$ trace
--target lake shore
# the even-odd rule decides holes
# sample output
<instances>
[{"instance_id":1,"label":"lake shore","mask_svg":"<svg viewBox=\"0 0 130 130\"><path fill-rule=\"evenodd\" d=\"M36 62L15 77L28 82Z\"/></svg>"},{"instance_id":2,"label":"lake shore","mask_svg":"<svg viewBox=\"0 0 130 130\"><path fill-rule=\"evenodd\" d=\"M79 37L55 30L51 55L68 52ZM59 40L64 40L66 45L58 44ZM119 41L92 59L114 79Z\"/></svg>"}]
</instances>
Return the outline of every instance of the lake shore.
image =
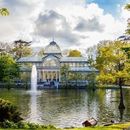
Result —
<instances>
[{"instance_id":1,"label":"lake shore","mask_svg":"<svg viewBox=\"0 0 130 130\"><path fill-rule=\"evenodd\" d=\"M72 128L62 129L65 130L129 130L130 128L130 122L127 122L123 123L115 124L108 126L99 126L91 127L77 128Z\"/></svg>"},{"instance_id":2,"label":"lake shore","mask_svg":"<svg viewBox=\"0 0 130 130\"><path fill-rule=\"evenodd\" d=\"M129 130L130 128L130 122L124 122L126 123L113 124L109 126L100 126L88 127L84 127L80 128L82 127L77 128L79 127L69 128L56 128L53 126L49 127L51 126L47 126L43 128L39 126L41 126L42 125L37 125L40 127L34 127L33 129L37 130L35 129L39 130L37 129L44 130ZM14 130L16 129L11 127L7 127L9 128L0 128L0 130L4 130L7 129L12 130L10 129ZM16 128L18 130L18 129L22 130L29 129L27 128Z\"/></svg>"}]
</instances>

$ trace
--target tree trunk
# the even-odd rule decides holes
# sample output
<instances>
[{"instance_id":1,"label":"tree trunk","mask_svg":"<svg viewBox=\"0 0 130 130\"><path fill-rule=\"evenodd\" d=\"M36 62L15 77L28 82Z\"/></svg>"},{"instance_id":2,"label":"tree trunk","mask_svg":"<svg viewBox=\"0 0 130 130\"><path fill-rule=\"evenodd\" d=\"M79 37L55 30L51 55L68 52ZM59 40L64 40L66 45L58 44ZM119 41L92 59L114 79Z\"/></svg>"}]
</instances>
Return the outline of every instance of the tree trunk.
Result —
<instances>
[{"instance_id":1,"label":"tree trunk","mask_svg":"<svg viewBox=\"0 0 130 130\"><path fill-rule=\"evenodd\" d=\"M118 108L121 109L125 109L124 101L123 97L122 84L122 80L123 79L119 78L119 82L120 92L120 102Z\"/></svg>"}]
</instances>

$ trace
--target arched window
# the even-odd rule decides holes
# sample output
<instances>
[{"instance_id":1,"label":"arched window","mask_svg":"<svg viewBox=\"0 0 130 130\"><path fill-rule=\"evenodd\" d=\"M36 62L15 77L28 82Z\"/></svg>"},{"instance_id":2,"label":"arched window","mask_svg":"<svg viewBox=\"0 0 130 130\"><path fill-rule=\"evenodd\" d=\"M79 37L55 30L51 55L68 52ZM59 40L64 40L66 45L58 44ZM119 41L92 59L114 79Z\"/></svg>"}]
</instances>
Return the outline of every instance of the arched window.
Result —
<instances>
[{"instance_id":1,"label":"arched window","mask_svg":"<svg viewBox=\"0 0 130 130\"><path fill-rule=\"evenodd\" d=\"M48 67L58 67L59 65L59 61L56 57L52 56L49 56L45 58L43 62L43 66Z\"/></svg>"}]
</instances>

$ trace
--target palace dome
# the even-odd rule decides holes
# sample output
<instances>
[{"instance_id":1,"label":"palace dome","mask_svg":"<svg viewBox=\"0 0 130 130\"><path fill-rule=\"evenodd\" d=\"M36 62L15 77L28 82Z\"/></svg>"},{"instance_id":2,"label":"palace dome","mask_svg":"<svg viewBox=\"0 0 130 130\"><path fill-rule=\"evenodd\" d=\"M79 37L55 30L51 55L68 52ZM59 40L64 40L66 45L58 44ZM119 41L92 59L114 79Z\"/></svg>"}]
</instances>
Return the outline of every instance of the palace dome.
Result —
<instances>
[{"instance_id":1,"label":"palace dome","mask_svg":"<svg viewBox=\"0 0 130 130\"><path fill-rule=\"evenodd\" d=\"M45 47L45 51L44 52L45 54L52 53L61 53L60 47L59 47L55 41L51 41L53 42L49 42L51 43Z\"/></svg>"}]
</instances>

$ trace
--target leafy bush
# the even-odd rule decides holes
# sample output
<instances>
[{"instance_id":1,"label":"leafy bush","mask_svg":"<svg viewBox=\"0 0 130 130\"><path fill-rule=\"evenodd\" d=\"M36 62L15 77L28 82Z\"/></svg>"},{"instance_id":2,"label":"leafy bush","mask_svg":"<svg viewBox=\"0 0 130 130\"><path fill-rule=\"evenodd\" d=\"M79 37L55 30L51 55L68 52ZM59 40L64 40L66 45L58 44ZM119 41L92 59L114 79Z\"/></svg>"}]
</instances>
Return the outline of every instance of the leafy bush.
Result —
<instances>
[{"instance_id":1,"label":"leafy bush","mask_svg":"<svg viewBox=\"0 0 130 130\"><path fill-rule=\"evenodd\" d=\"M5 121L0 123L0 127L3 128L19 128L16 126L18 125L13 122L11 122L7 120Z\"/></svg>"},{"instance_id":2,"label":"leafy bush","mask_svg":"<svg viewBox=\"0 0 130 130\"><path fill-rule=\"evenodd\" d=\"M13 105L9 102L2 99L0 99L0 128L5 128L20 129L41 129L45 130L43 129L48 130L56 130L56 128L55 127L51 125L45 126L46 125L41 125L33 123L26 122L22 122L23 119L21 118L21 114L18 112L17 107Z\"/></svg>"},{"instance_id":3,"label":"leafy bush","mask_svg":"<svg viewBox=\"0 0 130 130\"><path fill-rule=\"evenodd\" d=\"M3 122L7 120L9 121L16 122L14 123L21 121L22 120L21 115L18 111L16 106L15 106L9 102L2 99L0 99L0 122Z\"/></svg>"},{"instance_id":4,"label":"leafy bush","mask_svg":"<svg viewBox=\"0 0 130 130\"><path fill-rule=\"evenodd\" d=\"M23 122L19 121L21 122L15 123L7 120L5 121L0 123L0 128L6 128L19 129L37 129L50 130L56 130L56 128L55 127L51 125L45 126L46 125L41 125L33 123L29 123Z\"/></svg>"}]
</instances>

